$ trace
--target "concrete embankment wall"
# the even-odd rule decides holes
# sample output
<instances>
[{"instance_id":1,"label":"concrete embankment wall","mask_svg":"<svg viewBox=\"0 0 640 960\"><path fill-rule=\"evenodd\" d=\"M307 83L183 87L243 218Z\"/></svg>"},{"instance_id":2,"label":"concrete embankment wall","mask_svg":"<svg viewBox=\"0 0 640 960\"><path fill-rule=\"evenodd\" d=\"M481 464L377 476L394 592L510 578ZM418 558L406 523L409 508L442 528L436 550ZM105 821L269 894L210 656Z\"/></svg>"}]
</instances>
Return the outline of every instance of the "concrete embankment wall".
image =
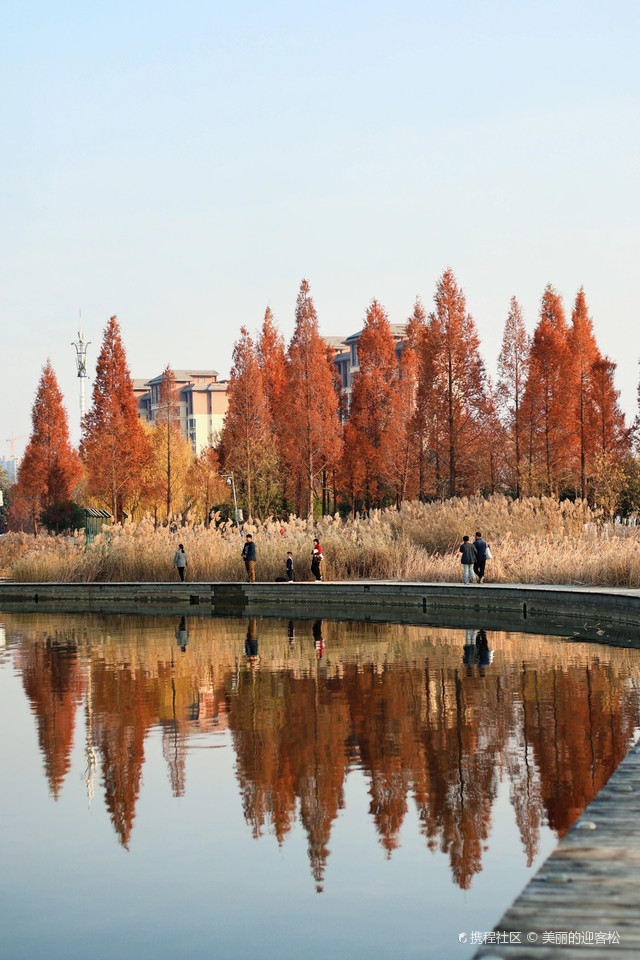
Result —
<instances>
[{"instance_id":1,"label":"concrete embankment wall","mask_svg":"<svg viewBox=\"0 0 640 960\"><path fill-rule=\"evenodd\" d=\"M562 635L583 639L640 646L640 591L611 588L501 584L466 586L462 584L424 583L385 580L281 583L200 582L72 583L0 583L0 608L68 612L87 610L98 612L174 613L208 616L226 614L283 617L339 619L365 619L413 623L430 623Z\"/></svg>"}]
</instances>

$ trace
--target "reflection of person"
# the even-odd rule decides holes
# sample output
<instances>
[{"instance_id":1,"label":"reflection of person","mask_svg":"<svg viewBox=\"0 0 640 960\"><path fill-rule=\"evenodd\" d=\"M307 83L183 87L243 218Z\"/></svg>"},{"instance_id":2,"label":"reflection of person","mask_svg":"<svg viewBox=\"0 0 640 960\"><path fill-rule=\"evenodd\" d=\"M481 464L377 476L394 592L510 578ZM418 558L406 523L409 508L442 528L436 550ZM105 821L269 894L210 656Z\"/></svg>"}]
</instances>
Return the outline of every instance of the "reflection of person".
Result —
<instances>
[{"instance_id":1,"label":"reflection of person","mask_svg":"<svg viewBox=\"0 0 640 960\"><path fill-rule=\"evenodd\" d=\"M491 664L493 657L493 651L489 649L489 645L487 635L485 629L473 629L467 628L465 632L465 642L463 654L463 663L467 668L467 676L472 676L473 672L473 667L477 666L478 670L479 676L485 677L485 668Z\"/></svg>"},{"instance_id":2,"label":"reflection of person","mask_svg":"<svg viewBox=\"0 0 640 960\"><path fill-rule=\"evenodd\" d=\"M313 624L312 630L314 641L314 646L316 651L316 655L319 660L322 656L325 648L325 644L322 632L322 620L316 620Z\"/></svg>"},{"instance_id":3,"label":"reflection of person","mask_svg":"<svg viewBox=\"0 0 640 960\"><path fill-rule=\"evenodd\" d=\"M322 580L321 569L321 565L323 558L322 549L318 539L313 540L312 558L311 567L312 574L315 578L317 582Z\"/></svg>"},{"instance_id":4,"label":"reflection of person","mask_svg":"<svg viewBox=\"0 0 640 960\"><path fill-rule=\"evenodd\" d=\"M487 543L483 538L480 532L476 532L473 545L476 551L477 557L473 568L479 582L481 582L484 576L485 571Z\"/></svg>"},{"instance_id":5,"label":"reflection of person","mask_svg":"<svg viewBox=\"0 0 640 960\"><path fill-rule=\"evenodd\" d=\"M477 554L474 545L469 542L469 538L466 534L458 551L461 553L461 562L463 566L464 583L467 584L475 580L473 566L477 559Z\"/></svg>"},{"instance_id":6,"label":"reflection of person","mask_svg":"<svg viewBox=\"0 0 640 960\"><path fill-rule=\"evenodd\" d=\"M477 631L476 643L478 650L478 663L480 676L485 676L485 668L491 664L493 657L493 652L489 648L487 635L484 629L481 629Z\"/></svg>"},{"instance_id":7,"label":"reflection of person","mask_svg":"<svg viewBox=\"0 0 640 960\"><path fill-rule=\"evenodd\" d=\"M288 638L289 644L293 644L295 637L294 621L291 618L288 622Z\"/></svg>"},{"instance_id":8,"label":"reflection of person","mask_svg":"<svg viewBox=\"0 0 640 960\"><path fill-rule=\"evenodd\" d=\"M184 615L180 621L178 628L176 631L176 637L177 643L183 653L186 652L186 648L189 638L189 633L186 627L186 621Z\"/></svg>"},{"instance_id":9,"label":"reflection of person","mask_svg":"<svg viewBox=\"0 0 640 960\"><path fill-rule=\"evenodd\" d=\"M249 619L245 644L245 652L251 665L256 662L258 657L257 621L257 618L253 617Z\"/></svg>"},{"instance_id":10,"label":"reflection of person","mask_svg":"<svg viewBox=\"0 0 640 960\"><path fill-rule=\"evenodd\" d=\"M188 564L186 552L185 553L183 544L179 544L178 550L175 553L173 563L176 567L181 581L184 581L185 575L185 569Z\"/></svg>"},{"instance_id":11,"label":"reflection of person","mask_svg":"<svg viewBox=\"0 0 640 960\"><path fill-rule=\"evenodd\" d=\"M247 534L245 544L242 551L242 559L244 560L247 577L247 582L255 582L255 572L256 550L251 534Z\"/></svg>"},{"instance_id":12,"label":"reflection of person","mask_svg":"<svg viewBox=\"0 0 640 960\"><path fill-rule=\"evenodd\" d=\"M465 642L463 654L463 664L467 666L467 675L472 676L472 667L478 663L478 654L476 644L476 637L477 631L467 628L465 632Z\"/></svg>"},{"instance_id":13,"label":"reflection of person","mask_svg":"<svg viewBox=\"0 0 640 960\"><path fill-rule=\"evenodd\" d=\"M285 563L286 569L286 577L288 581L293 581L294 577L293 570L293 563L292 554L290 550L287 554Z\"/></svg>"}]
</instances>

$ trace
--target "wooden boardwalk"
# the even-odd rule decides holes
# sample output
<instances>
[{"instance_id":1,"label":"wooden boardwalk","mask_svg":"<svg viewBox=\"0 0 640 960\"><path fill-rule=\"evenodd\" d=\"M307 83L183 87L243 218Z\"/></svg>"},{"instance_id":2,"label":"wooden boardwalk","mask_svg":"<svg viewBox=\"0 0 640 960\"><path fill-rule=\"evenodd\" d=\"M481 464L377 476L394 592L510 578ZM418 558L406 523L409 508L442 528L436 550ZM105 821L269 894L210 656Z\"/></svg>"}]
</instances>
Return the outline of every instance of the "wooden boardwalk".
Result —
<instances>
[{"instance_id":1,"label":"wooden boardwalk","mask_svg":"<svg viewBox=\"0 0 640 960\"><path fill-rule=\"evenodd\" d=\"M640 740L631 750L606 784L495 927L498 942L482 944L473 958L512 960L583 960L588 957L600 960L618 957L628 960L640 958Z\"/></svg>"}]
</instances>

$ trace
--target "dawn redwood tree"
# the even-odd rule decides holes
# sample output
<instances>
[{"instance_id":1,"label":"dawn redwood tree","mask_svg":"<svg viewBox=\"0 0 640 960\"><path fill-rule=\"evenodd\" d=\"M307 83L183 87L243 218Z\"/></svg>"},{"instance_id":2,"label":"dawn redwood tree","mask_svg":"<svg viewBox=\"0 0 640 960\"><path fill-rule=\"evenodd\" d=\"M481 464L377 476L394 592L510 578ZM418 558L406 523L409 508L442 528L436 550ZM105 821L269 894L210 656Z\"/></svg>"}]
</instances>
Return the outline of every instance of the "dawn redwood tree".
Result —
<instances>
[{"instance_id":1,"label":"dawn redwood tree","mask_svg":"<svg viewBox=\"0 0 640 960\"><path fill-rule=\"evenodd\" d=\"M631 431L626 427L624 415L619 405L619 391L615 389L614 380L616 364L607 357L598 356L591 366L589 373L588 389L586 398L587 416L587 429L594 458L622 459L628 456L631 450Z\"/></svg>"},{"instance_id":2,"label":"dawn redwood tree","mask_svg":"<svg viewBox=\"0 0 640 960\"><path fill-rule=\"evenodd\" d=\"M513 487L516 497L521 495L521 469L523 450L523 413L522 408L525 385L527 381L530 349L530 339L526 332L522 310L516 298L512 296L505 326L501 350L498 360L498 380L496 392L496 406L501 410L506 431L515 456L514 462Z\"/></svg>"},{"instance_id":3,"label":"dawn redwood tree","mask_svg":"<svg viewBox=\"0 0 640 960\"><path fill-rule=\"evenodd\" d=\"M427 462L428 458L427 437L428 411L424 405L428 399L426 392L418 390L418 385L420 370L420 359L423 355L427 324L427 313L419 297L415 301L413 313L408 319L406 330L407 338L407 345L411 350L415 381L413 392L411 415L408 427L416 458L417 480L417 495L420 500L425 500L427 493Z\"/></svg>"},{"instance_id":4,"label":"dawn redwood tree","mask_svg":"<svg viewBox=\"0 0 640 960\"><path fill-rule=\"evenodd\" d=\"M89 494L98 502L109 508L115 519L120 520L125 509L140 493L143 482L143 473L149 461L149 445L141 422L138 417L136 400L117 318L113 315L105 327L101 349L97 363L92 406L83 421L83 436L81 444L81 456L85 466Z\"/></svg>"},{"instance_id":5,"label":"dawn redwood tree","mask_svg":"<svg viewBox=\"0 0 640 960\"><path fill-rule=\"evenodd\" d=\"M273 469L273 445L271 441L270 416L267 399L264 392L262 373L255 344L247 329L243 326L233 351L233 364L227 389L228 405L221 438L221 446L225 471L233 471L237 490L249 516L253 516L258 504L256 498L260 487L271 489L271 484L268 478Z\"/></svg>"},{"instance_id":6,"label":"dawn redwood tree","mask_svg":"<svg viewBox=\"0 0 640 960\"><path fill-rule=\"evenodd\" d=\"M404 343L399 360L391 403L391 428L386 431L385 443L381 455L382 472L389 489L394 491L397 509L404 500L416 495L418 488L419 449L413 428L413 418L416 402L418 361L410 338Z\"/></svg>"},{"instance_id":7,"label":"dawn redwood tree","mask_svg":"<svg viewBox=\"0 0 640 960\"><path fill-rule=\"evenodd\" d=\"M430 456L434 462L438 492L452 497L477 490L487 478L482 476L483 446L487 440L484 422L487 414L487 375L480 355L479 340L474 321L467 311L465 298L451 269L447 269L438 282L435 297L435 310L430 314L421 349L418 391L418 408L424 418Z\"/></svg>"},{"instance_id":8,"label":"dawn redwood tree","mask_svg":"<svg viewBox=\"0 0 640 960\"><path fill-rule=\"evenodd\" d=\"M29 524L36 534L41 521L58 530L69 516L73 492L82 475L82 466L77 452L70 443L67 415L63 403L63 399L54 370L49 360L43 368L32 410L32 432L18 474L12 496L14 507L28 517Z\"/></svg>"},{"instance_id":9,"label":"dawn redwood tree","mask_svg":"<svg viewBox=\"0 0 640 960\"><path fill-rule=\"evenodd\" d=\"M267 307L257 343L257 357L262 376L262 386L270 417L273 433L277 432L277 426L281 415L285 395L286 381L286 355L284 339L277 327L271 309Z\"/></svg>"},{"instance_id":10,"label":"dawn redwood tree","mask_svg":"<svg viewBox=\"0 0 640 960\"><path fill-rule=\"evenodd\" d=\"M530 354L528 379L525 391L525 405L530 421L530 475L539 492L559 496L571 483L575 477L571 467L575 451L573 425L573 367L568 338L568 330L561 296L549 284L545 289L541 302L540 317L533 336Z\"/></svg>"},{"instance_id":11,"label":"dawn redwood tree","mask_svg":"<svg viewBox=\"0 0 640 960\"><path fill-rule=\"evenodd\" d=\"M347 472L355 477L355 470L349 470L349 462L355 458L362 467L362 491L366 508L381 505L387 486L385 475L385 462L388 458L388 445L392 434L398 425L394 423L394 395L397 385L397 367L394 342L386 312L377 300L373 300L367 310L364 326L358 341L359 370L353 382L349 414L349 430L345 432L346 443L343 458Z\"/></svg>"},{"instance_id":12,"label":"dawn redwood tree","mask_svg":"<svg viewBox=\"0 0 640 960\"><path fill-rule=\"evenodd\" d=\"M285 393L286 387L286 352L284 339L275 322L271 310L267 306L257 343L257 356L262 378L262 384L268 412L271 447L268 459L269 471L264 475L265 483L265 493L269 491L265 508L277 505L281 508L286 498L287 486L287 475L283 468L282 453L282 434L281 425L291 413L292 405Z\"/></svg>"},{"instance_id":13,"label":"dawn redwood tree","mask_svg":"<svg viewBox=\"0 0 640 960\"><path fill-rule=\"evenodd\" d=\"M319 333L317 316L308 281L303 279L297 299L294 331L287 354L286 396L296 399L291 415L281 419L283 458L295 481L299 513L305 510L309 517L313 517L314 490L317 479L338 461L340 450L340 426L338 418L338 402L333 383L333 372L324 341Z\"/></svg>"},{"instance_id":14,"label":"dawn redwood tree","mask_svg":"<svg viewBox=\"0 0 640 960\"><path fill-rule=\"evenodd\" d=\"M587 470L589 458L593 459L593 449L588 427L590 379L593 365L602 359L596 342L583 288L579 288L572 312L568 343L572 360L574 421L573 426L574 440L572 445L579 459L580 494L583 499L587 496Z\"/></svg>"}]
</instances>

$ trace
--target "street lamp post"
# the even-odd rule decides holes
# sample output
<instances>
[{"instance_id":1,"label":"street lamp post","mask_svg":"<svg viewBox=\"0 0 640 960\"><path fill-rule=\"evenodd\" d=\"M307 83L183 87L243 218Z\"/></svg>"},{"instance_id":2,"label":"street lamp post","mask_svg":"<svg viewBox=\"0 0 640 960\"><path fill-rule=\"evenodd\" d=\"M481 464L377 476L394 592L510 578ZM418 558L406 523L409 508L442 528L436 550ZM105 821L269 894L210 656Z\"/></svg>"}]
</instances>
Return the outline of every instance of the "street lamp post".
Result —
<instances>
[{"instance_id":1,"label":"street lamp post","mask_svg":"<svg viewBox=\"0 0 640 960\"><path fill-rule=\"evenodd\" d=\"M227 484L232 486L234 505L235 519L239 534L241 533L240 528L240 523L239 512L237 504L236 490L233 472L229 472L231 473L223 475Z\"/></svg>"}]
</instances>

